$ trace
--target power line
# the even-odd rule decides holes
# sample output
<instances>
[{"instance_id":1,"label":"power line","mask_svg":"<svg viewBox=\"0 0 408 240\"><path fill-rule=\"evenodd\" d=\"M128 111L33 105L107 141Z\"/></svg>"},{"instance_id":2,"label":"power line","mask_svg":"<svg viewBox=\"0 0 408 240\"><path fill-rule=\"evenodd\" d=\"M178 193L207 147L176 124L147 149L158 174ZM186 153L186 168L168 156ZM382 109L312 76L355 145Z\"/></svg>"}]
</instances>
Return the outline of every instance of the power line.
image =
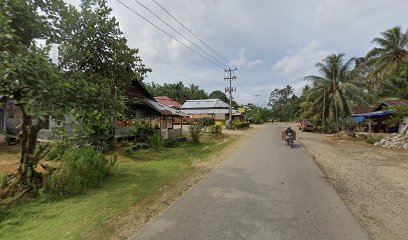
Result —
<instances>
[{"instance_id":1,"label":"power line","mask_svg":"<svg viewBox=\"0 0 408 240\"><path fill-rule=\"evenodd\" d=\"M146 10L150 12L153 15L167 26L170 28L186 40L193 45L202 52L222 65L223 65L226 67L228 66L216 58L214 57L206 51L204 50L196 44L189 39L168 23L150 9L143 4L138 0L133 0L136 2Z\"/></svg>"},{"instance_id":2,"label":"power line","mask_svg":"<svg viewBox=\"0 0 408 240\"><path fill-rule=\"evenodd\" d=\"M197 54L204 59L214 64L221 68L227 67L227 65L216 58L211 54L204 50L185 36L179 31L169 24L147 7L138 0L133 0L136 2L146 10L148 11L158 19L174 31L193 45L202 52L210 57L210 59L176 38L172 35L142 15L137 12L132 8L127 5L120 0L116 0L122 5L141 18L150 24L163 33L176 41L193 52ZM228 64L231 65L228 60L207 44L189 29L180 21L159 3L157 1L153 0L157 5L161 8L171 17L196 38L209 49L213 52ZM239 69L235 66L236 70L237 70L241 77L242 78L238 78L238 83L243 87L244 91L253 96L254 92L246 81L243 75ZM214 59L215 61L211 60Z\"/></svg>"},{"instance_id":3,"label":"power line","mask_svg":"<svg viewBox=\"0 0 408 240\"><path fill-rule=\"evenodd\" d=\"M169 33L162 29L152 22L145 17L140 14L130 7L124 3L120 0L115 0L125 7L138 16L150 24L163 33L169 37L173 39L182 45L187 48L191 51L197 54L206 60L214 64L223 69L224 69L224 66L220 64L215 62L203 55L197 51L193 49L176 38Z\"/></svg>"},{"instance_id":4,"label":"power line","mask_svg":"<svg viewBox=\"0 0 408 240\"><path fill-rule=\"evenodd\" d=\"M180 21L172 14L165 8L159 3L155 0L151 0L156 4L171 17L185 29L203 44L214 53L219 57L224 60L228 65L229 63L230 62L215 50L212 48L207 44L200 38L195 34Z\"/></svg>"}]
</instances>

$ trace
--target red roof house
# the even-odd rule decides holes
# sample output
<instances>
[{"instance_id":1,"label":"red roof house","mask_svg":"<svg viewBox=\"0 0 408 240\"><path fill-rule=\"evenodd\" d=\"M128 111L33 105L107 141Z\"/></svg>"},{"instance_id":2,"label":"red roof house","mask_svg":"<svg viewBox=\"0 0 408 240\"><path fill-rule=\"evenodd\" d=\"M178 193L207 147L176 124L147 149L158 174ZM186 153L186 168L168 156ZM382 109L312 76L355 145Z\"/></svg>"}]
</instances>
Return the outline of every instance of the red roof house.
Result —
<instances>
[{"instance_id":1,"label":"red roof house","mask_svg":"<svg viewBox=\"0 0 408 240\"><path fill-rule=\"evenodd\" d=\"M181 108L182 104L178 103L177 101L170 98L166 96L157 96L159 97L154 97L155 100L161 104L172 108L179 109Z\"/></svg>"}]
</instances>

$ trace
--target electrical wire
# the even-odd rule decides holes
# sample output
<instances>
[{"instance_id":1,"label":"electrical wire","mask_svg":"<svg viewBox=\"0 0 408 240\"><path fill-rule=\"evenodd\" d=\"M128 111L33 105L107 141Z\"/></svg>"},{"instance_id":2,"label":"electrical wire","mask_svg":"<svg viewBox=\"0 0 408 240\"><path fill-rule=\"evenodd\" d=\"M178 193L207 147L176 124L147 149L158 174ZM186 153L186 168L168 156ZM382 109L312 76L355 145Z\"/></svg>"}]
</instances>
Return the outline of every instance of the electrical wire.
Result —
<instances>
[{"instance_id":1,"label":"electrical wire","mask_svg":"<svg viewBox=\"0 0 408 240\"><path fill-rule=\"evenodd\" d=\"M138 0L133 0L136 2L146 10L148 11L163 23L170 28L179 35L190 43L198 49L209 57L216 61L222 65L226 67L227 67L227 65L211 55L189 39L179 31L172 26L155 13L149 8L147 7Z\"/></svg>"},{"instance_id":2,"label":"electrical wire","mask_svg":"<svg viewBox=\"0 0 408 240\"><path fill-rule=\"evenodd\" d=\"M185 29L193 36L209 49L214 53L228 64L229 64L229 60L228 60L211 47L207 44L199 37L195 34L180 21L172 14L162 5L155 0L151 0L157 5L172 18L178 23Z\"/></svg>"},{"instance_id":3,"label":"electrical wire","mask_svg":"<svg viewBox=\"0 0 408 240\"><path fill-rule=\"evenodd\" d=\"M224 69L224 66L210 59L203 55L199 52L195 50L176 38L172 35L155 24L142 15L137 12L133 9L124 3L120 0L115 0L125 7L138 16L150 24L163 33L169 37L173 39L182 45L187 48L191 51L197 54L206 60L214 64L223 69Z\"/></svg>"}]
</instances>

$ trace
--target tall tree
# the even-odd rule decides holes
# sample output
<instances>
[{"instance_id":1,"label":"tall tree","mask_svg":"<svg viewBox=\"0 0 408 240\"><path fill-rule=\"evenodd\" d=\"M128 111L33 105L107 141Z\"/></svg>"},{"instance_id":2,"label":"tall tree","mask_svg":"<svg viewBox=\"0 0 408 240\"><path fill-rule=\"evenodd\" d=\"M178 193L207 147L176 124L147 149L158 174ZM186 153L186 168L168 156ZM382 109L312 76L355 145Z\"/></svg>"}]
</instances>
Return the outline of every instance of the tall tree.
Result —
<instances>
[{"instance_id":1,"label":"tall tree","mask_svg":"<svg viewBox=\"0 0 408 240\"><path fill-rule=\"evenodd\" d=\"M353 78L350 78L350 71L354 62L353 58L344 62L344 54L333 54L328 56L321 62L316 65L321 75L319 76L308 76L304 78L307 80L313 80L313 87L308 92L308 99L313 102L311 109L319 109L320 117L324 118L324 122L327 122L327 119L334 119L336 124L336 130L339 131L339 115L346 116L351 113L350 106L350 102L347 98L347 95L352 95L354 99L364 101L365 92L359 87L359 83L355 82Z\"/></svg>"},{"instance_id":2,"label":"tall tree","mask_svg":"<svg viewBox=\"0 0 408 240\"><path fill-rule=\"evenodd\" d=\"M61 36L60 20L67 10L63 1L26 1L22 0L18 1L0 1L0 21L1 25L0 38L0 95L4 96L18 106L22 112L22 120L20 137L21 141L21 153L18 171L18 183L12 186L18 186L24 190L36 194L42 183L41 174L36 171L36 167L46 151L45 147L37 148L37 136L44 120L49 116L58 117L75 102L66 100L72 98L71 83L62 77L62 73L52 64L48 54L50 47L49 43L57 41ZM39 40L45 40L46 47L40 47L35 43Z\"/></svg>"},{"instance_id":3,"label":"tall tree","mask_svg":"<svg viewBox=\"0 0 408 240\"><path fill-rule=\"evenodd\" d=\"M406 68L407 66L408 42L408 33L402 31L400 27L395 27L393 28L381 33L381 37L374 38L372 42L379 46L369 51L366 56L369 61L369 63L375 67L374 74L380 73L382 79L392 76L401 71L402 67Z\"/></svg>"},{"instance_id":4,"label":"tall tree","mask_svg":"<svg viewBox=\"0 0 408 240\"><path fill-rule=\"evenodd\" d=\"M84 87L89 90L86 95L77 97L88 107L72 109L71 114L82 120L82 127L89 143L106 148L109 141L107 132L114 128L114 119L123 115L126 107L126 91L134 81L142 81L150 69L146 68L138 54L139 50L128 47L126 39L120 29L117 20L111 16L112 9L107 6L106 0L82 0L79 12L74 9L70 10L74 13L65 26L62 37L63 41L59 44L59 68L66 70L66 76L85 82Z\"/></svg>"}]
</instances>

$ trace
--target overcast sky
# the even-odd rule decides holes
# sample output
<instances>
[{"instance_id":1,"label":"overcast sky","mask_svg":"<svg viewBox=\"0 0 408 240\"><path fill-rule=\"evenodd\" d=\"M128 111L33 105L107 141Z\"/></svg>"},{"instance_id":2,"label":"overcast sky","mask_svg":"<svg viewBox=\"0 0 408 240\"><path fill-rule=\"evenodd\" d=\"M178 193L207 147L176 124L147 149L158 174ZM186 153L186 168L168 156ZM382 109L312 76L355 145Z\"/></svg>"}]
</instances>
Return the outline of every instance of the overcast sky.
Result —
<instances>
[{"instance_id":1,"label":"overcast sky","mask_svg":"<svg viewBox=\"0 0 408 240\"><path fill-rule=\"evenodd\" d=\"M347 57L360 57L373 47L371 40L381 32L397 25L405 30L408 26L408 0L252 0L156 0L197 35L207 44L228 60L231 65L237 66L240 70L236 84L237 91L233 97L241 103L255 102L254 94L260 94L259 103L265 105L271 89L289 84L293 85L298 93L305 84L303 76L314 73L314 65L330 53L345 53ZM109 4L118 20L121 28L128 40L130 47L139 48L144 63L154 71L147 76L146 82L167 83L182 81L186 84L197 84L208 92L215 90L224 90L225 86L223 69L207 61L163 33L133 13L115 0L109 0ZM213 53L179 25L151 0L139 0L168 23L193 41L203 49ZM190 47L196 48L138 4L135 0L120 0ZM76 5L80 0L65 0Z\"/></svg>"}]
</instances>

